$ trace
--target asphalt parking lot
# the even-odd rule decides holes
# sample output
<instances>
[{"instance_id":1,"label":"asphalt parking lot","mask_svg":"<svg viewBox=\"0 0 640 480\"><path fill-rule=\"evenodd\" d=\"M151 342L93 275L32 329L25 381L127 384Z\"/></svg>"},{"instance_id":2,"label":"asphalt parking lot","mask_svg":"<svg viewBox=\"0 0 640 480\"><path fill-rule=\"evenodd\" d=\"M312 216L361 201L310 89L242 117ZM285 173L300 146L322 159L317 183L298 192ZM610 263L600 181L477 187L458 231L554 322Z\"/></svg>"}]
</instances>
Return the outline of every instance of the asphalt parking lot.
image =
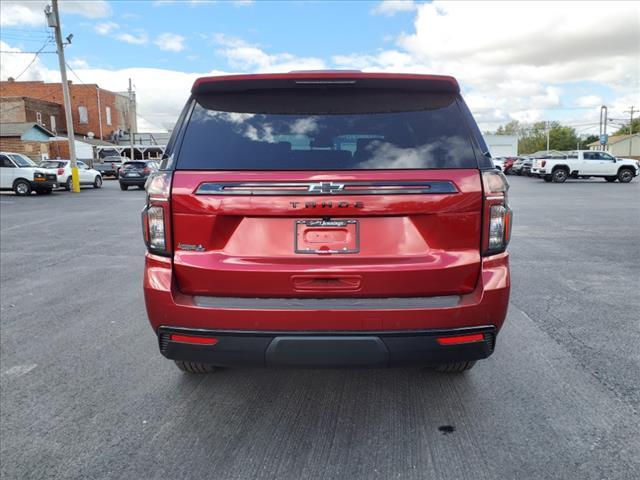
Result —
<instances>
[{"instance_id":1,"label":"asphalt parking lot","mask_svg":"<svg viewBox=\"0 0 640 480\"><path fill-rule=\"evenodd\" d=\"M495 354L464 376L453 376L415 370L316 371L228 369L210 376L187 376L159 354L156 341L146 319L141 288L144 247L141 240L139 212L145 199L143 191L120 192L116 181L105 181L104 189L26 198L0 194L1 475L3 479L82 478L361 479L559 479L637 479L640 471L640 179L626 185L586 179L559 185L522 177L510 177L515 220L511 250L513 285L509 315Z\"/></svg>"}]
</instances>

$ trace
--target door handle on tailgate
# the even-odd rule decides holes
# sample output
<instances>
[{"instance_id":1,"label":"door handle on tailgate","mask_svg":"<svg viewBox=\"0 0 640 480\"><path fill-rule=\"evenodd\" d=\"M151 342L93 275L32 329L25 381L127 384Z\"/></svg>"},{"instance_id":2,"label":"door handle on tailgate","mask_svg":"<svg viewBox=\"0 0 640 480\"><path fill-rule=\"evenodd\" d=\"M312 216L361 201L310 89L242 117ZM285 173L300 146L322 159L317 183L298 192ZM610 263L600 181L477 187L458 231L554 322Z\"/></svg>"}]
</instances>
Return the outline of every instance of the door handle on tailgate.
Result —
<instances>
[{"instance_id":1,"label":"door handle on tailgate","mask_svg":"<svg viewBox=\"0 0 640 480\"><path fill-rule=\"evenodd\" d=\"M361 285L361 276L357 275L296 275L291 277L294 290L299 291L332 291L336 290L345 291L355 291L360 289Z\"/></svg>"}]
</instances>

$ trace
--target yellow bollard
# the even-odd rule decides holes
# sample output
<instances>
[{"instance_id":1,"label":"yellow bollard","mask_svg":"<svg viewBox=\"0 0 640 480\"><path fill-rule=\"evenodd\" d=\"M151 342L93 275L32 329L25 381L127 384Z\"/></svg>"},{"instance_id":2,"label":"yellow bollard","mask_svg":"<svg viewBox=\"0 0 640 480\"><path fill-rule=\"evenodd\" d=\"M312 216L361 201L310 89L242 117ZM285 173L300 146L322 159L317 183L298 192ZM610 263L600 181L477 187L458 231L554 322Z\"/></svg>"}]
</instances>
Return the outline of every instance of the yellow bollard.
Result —
<instances>
[{"instance_id":1,"label":"yellow bollard","mask_svg":"<svg viewBox=\"0 0 640 480\"><path fill-rule=\"evenodd\" d=\"M80 185L78 168L74 167L73 169L72 167L72 191L76 193L80 193Z\"/></svg>"}]
</instances>

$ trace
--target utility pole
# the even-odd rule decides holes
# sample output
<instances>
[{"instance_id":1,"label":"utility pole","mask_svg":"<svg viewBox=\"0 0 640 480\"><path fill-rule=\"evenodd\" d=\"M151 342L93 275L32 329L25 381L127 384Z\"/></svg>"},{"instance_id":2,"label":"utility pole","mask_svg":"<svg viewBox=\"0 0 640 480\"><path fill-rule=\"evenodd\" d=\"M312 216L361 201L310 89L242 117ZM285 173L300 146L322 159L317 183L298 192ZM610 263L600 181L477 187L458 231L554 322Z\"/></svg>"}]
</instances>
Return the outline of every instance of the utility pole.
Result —
<instances>
[{"instance_id":1,"label":"utility pole","mask_svg":"<svg viewBox=\"0 0 640 480\"><path fill-rule=\"evenodd\" d=\"M128 95L129 97L129 128L130 146L131 160L134 160L134 149L133 116L133 97L132 82L130 77L129 79Z\"/></svg>"},{"instance_id":2,"label":"utility pole","mask_svg":"<svg viewBox=\"0 0 640 480\"><path fill-rule=\"evenodd\" d=\"M547 121L546 124L546 137L547 145L546 150L548 154L550 147L550 134L549 125L549 121Z\"/></svg>"},{"instance_id":3,"label":"utility pole","mask_svg":"<svg viewBox=\"0 0 640 480\"><path fill-rule=\"evenodd\" d=\"M66 122L66 126L68 139L70 163L72 174L72 191L76 193L80 193L80 188L79 177L76 159L75 142L75 138L73 125L72 110L66 71L66 64L64 56L64 47L63 47L58 4L58 0L52 0L52 8L48 4L45 9L45 13L49 27L54 28L62 84Z\"/></svg>"},{"instance_id":4,"label":"utility pole","mask_svg":"<svg viewBox=\"0 0 640 480\"><path fill-rule=\"evenodd\" d=\"M633 131L633 120L634 110L635 106L630 106L630 110L623 112L626 113L630 113L629 134L629 156L633 155L632 154Z\"/></svg>"}]
</instances>

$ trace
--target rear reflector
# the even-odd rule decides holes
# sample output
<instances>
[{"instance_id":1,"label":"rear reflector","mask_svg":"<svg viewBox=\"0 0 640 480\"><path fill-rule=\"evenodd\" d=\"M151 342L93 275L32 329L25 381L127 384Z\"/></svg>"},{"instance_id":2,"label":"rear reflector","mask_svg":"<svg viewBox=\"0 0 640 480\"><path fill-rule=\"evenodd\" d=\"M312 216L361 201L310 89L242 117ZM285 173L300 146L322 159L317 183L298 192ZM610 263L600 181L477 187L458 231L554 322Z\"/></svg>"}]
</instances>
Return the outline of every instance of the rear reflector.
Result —
<instances>
[{"instance_id":1,"label":"rear reflector","mask_svg":"<svg viewBox=\"0 0 640 480\"><path fill-rule=\"evenodd\" d=\"M216 338L195 336L174 334L170 334L170 340L177 342L194 344L209 345L214 345L218 343L218 339Z\"/></svg>"},{"instance_id":2,"label":"rear reflector","mask_svg":"<svg viewBox=\"0 0 640 480\"><path fill-rule=\"evenodd\" d=\"M484 336L481 332L477 334L471 334L467 335L455 336L441 337L437 338L437 342L441 345L453 345L469 343L478 342L484 340Z\"/></svg>"}]
</instances>

